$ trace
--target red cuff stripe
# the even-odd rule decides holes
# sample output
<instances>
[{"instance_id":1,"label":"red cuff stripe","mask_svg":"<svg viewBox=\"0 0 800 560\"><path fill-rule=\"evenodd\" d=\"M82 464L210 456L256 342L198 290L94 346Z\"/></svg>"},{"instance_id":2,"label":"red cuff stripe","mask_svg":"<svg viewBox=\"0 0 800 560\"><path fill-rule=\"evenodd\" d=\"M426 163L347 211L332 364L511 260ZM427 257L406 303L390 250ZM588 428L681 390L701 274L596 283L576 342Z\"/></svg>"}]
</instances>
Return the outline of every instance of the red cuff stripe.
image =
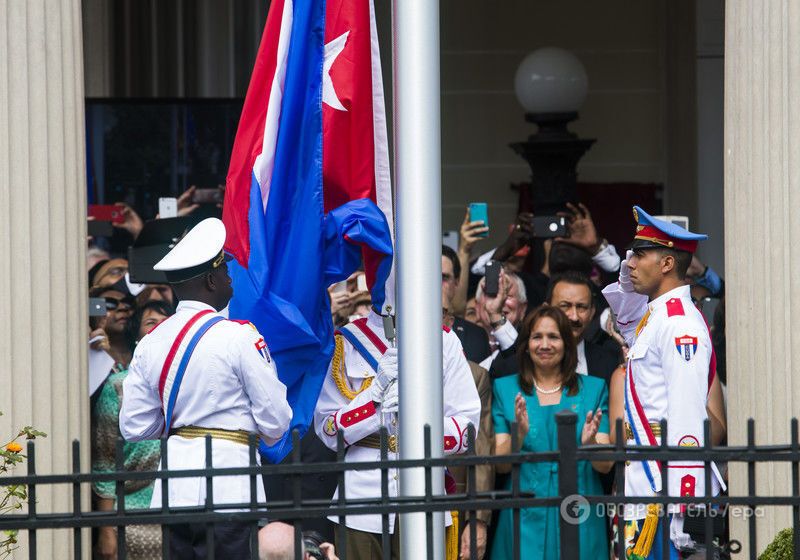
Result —
<instances>
[{"instance_id":1,"label":"red cuff stripe","mask_svg":"<svg viewBox=\"0 0 800 560\"><path fill-rule=\"evenodd\" d=\"M460 428L455 418L456 417L451 417L451 419L455 426L458 433L459 448L461 445L463 441L463 432Z\"/></svg>"},{"instance_id":2,"label":"red cuff stripe","mask_svg":"<svg viewBox=\"0 0 800 560\"><path fill-rule=\"evenodd\" d=\"M376 411L375 408L374 403L371 401L366 404L343 413L340 421L339 422L342 427L346 428L356 424L374 415Z\"/></svg>"}]
</instances>

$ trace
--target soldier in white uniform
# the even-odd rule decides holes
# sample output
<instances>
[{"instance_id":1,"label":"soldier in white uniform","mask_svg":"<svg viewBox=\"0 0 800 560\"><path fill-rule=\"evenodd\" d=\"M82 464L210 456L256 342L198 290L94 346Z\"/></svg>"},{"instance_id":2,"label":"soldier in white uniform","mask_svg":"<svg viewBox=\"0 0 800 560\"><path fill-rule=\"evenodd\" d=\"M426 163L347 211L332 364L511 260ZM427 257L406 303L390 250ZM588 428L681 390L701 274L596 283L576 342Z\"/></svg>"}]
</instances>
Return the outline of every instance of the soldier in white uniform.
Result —
<instances>
[{"instance_id":1,"label":"soldier in white uniform","mask_svg":"<svg viewBox=\"0 0 800 560\"><path fill-rule=\"evenodd\" d=\"M318 401L314 417L315 429L324 443L335 450L337 445L337 433L341 432L347 447L345 462L380 461L379 430L383 424L396 433L397 391L397 354L385 337L382 317L372 310L368 317L356 320L343 327L336 335L336 350ZM443 380L431 380L431 383L443 382L444 420L444 454L462 453L467 449L467 425L479 426L481 406L479 396L458 337L445 326L443 330ZM380 515L346 516L347 533L346 554L349 560L381 558L382 519ZM381 471L369 471L348 471L345 475L346 499L380 498L381 493ZM393 513L389 518L389 531L392 535L392 558L399 558L399 532L395 530L396 519ZM398 496L398 480L395 472L389 475L389 495ZM395 437L390 437L389 458L397 458L397 442ZM337 548L345 549L345 543L336 542ZM445 515L447 527L451 525L451 517ZM339 522L339 517L331 517L332 521Z\"/></svg>"},{"instance_id":2,"label":"soldier in white uniform","mask_svg":"<svg viewBox=\"0 0 800 560\"><path fill-rule=\"evenodd\" d=\"M712 349L708 327L698 309L693 305L685 275L699 240L707 239L705 235L692 233L676 225L652 217L638 207L634 207L637 231L626 260L622 262L619 281L606 287L603 292L617 318L619 328L630 348L625 387L625 432L628 445L658 445L661 440L659 420L667 419L667 441L670 446L702 446L707 399L711 380L710 364ZM695 461L671 461L667 467L668 481L661 480L659 463L653 461L629 462L625 472L625 496L648 497L665 493L670 496L706 496L704 465ZM660 524L655 525L661 510L658 505L628 504L625 511L626 550L630 558L662 558ZM670 515L670 558L679 558L679 550L692 548L695 544L683 530L685 505L672 503L666 512ZM718 493L717 472L714 468L712 495Z\"/></svg>"},{"instance_id":3,"label":"soldier in white uniform","mask_svg":"<svg viewBox=\"0 0 800 560\"><path fill-rule=\"evenodd\" d=\"M123 389L123 401L119 419L121 435L129 442L168 436L168 469L173 470L205 468L205 435L212 435L212 467L240 467L250 465L248 440L251 433L269 442L279 439L288 429L292 414L286 399L286 387L277 379L277 372L263 339L252 324L226 320L219 312L227 306L233 293L223 248L226 233L223 222L210 217L196 225L154 268L165 272L180 301L176 313L143 338L136 348ZM214 549L216 558L249 558L251 526L241 523L218 523L214 529ZM205 525L181 524L172 526L170 537L171 558L206 558ZM213 477L213 502L217 510L221 504L247 503L251 500L249 476ZM205 505L206 497L205 478L179 478L169 480L169 503L172 507ZM161 483L156 481L151 506L161 508ZM257 477L257 498L262 504L265 500L262 483Z\"/></svg>"}]
</instances>

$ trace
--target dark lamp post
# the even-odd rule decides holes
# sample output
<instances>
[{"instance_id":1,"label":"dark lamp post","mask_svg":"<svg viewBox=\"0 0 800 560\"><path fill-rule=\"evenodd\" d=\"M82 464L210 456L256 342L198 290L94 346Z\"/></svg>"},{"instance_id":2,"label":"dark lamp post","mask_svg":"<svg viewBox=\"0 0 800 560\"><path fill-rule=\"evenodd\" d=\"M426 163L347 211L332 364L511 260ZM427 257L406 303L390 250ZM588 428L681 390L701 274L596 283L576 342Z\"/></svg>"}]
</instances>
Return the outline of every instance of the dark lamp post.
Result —
<instances>
[{"instance_id":1,"label":"dark lamp post","mask_svg":"<svg viewBox=\"0 0 800 560\"><path fill-rule=\"evenodd\" d=\"M578 110L585 99L588 87L588 80L582 63L570 52L559 48L547 47L533 52L524 59L518 68L515 79L515 90L518 99L526 111L526 121L537 124L538 130L525 141L510 144L511 148L529 163L532 174L530 197L534 211L539 214L551 214L563 209L566 201L576 201L577 163L596 140L581 139L567 129L567 124L578 117Z\"/></svg>"}]
</instances>

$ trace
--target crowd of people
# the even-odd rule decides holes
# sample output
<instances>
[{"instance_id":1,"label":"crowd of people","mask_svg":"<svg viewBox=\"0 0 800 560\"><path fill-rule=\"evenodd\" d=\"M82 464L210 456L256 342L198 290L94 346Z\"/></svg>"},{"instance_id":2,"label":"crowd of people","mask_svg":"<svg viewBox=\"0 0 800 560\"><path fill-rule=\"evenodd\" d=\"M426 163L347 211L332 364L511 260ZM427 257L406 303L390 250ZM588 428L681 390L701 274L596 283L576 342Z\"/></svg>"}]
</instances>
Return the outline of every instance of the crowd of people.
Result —
<instances>
[{"instance_id":1,"label":"crowd of people","mask_svg":"<svg viewBox=\"0 0 800 560\"><path fill-rule=\"evenodd\" d=\"M567 409L579 415L575 436L578 445L606 444L656 435L654 423L663 418L682 431L680 445L702 444L694 426L682 422L669 381L663 390L640 386L645 420L630 417L631 385L652 360L664 361L654 348L665 336L674 348L675 367L694 366L708 358L706 385L693 391L709 420L714 445L726 440L724 389L724 282L694 255L696 240L640 212L635 241L623 257L599 233L587 207L568 203L564 211L569 237L538 237L531 215L521 212L509 229L508 237L496 248L481 247L487 227L464 216L457 249L442 245L443 447L446 454L466 452L468 425L476 427L476 454L489 455L557 450L555 413ZM118 438L126 435L122 453L125 470L157 470L160 458L158 437L166 430L172 443L208 433L232 454L240 443L232 433L243 431L274 439L288 427L285 397L263 338L232 323L220 349L204 349L208 358L230 364L231 378L215 377L214 398L230 384L230 394L218 403L228 411L210 425L191 411L194 388L184 388L169 418L142 423L143 414L163 415L157 377L171 343L193 312L214 315L226 307L225 265L220 245L201 239L209 254L188 258L183 239L160 264L170 278L166 284L132 283L127 260L102 248L102 241L89 239L89 297L103 299L105 313L90 317L90 362L93 472L115 472ZM378 429L388 427L390 453L397 452L397 354L377 310L373 310L363 271L328 289L332 321L336 327L335 350L314 415L314 426L301 442L302 461L333 461L340 431L348 445L345 462L379 460ZM476 512L475 535L471 535L468 511L446 515L451 558L512 558L514 528L511 510ZM559 511L557 507L523 509L519 520L522 557L559 558ZM616 549L617 531L624 531L633 551L643 526L620 526L612 517L593 514L579 527L582 558L620 558L629 555ZM380 498L380 471L348 471L341 490L335 477L318 474L303 477L302 498L334 499L343 489L348 499ZM351 559L380 557L383 529L380 515L347 516L347 540L336 544ZM294 537L290 524L266 521L258 536L261 558L294 558ZM539 497L558 496L558 467L552 463L522 464L519 485ZM615 493L613 463L589 462L577 465L579 493L598 495ZM162 553L160 526L134 526L124 532L128 558L154 558ZM476 492L512 488L508 465L480 465L476 470ZM319 536L318 557L336 559L335 530L339 517L303 522ZM125 507L148 508L155 492L152 481L125 481ZM94 552L97 558L115 558L118 545L116 528L101 528L95 536ZM178 528L172 557L188 558L202 529ZM117 497L113 481L94 485L93 505L98 511L115 509ZM720 300L705 334L694 331L699 316L685 306L699 309L711 299ZM132 207L121 205L126 220L115 225L135 239L144 224ZM284 476L263 480L266 502L290 495ZM448 470L448 491L463 492L466 485L465 469ZM245 536L234 546L249 547L249 534L236 527L221 527L220 540L236 541L231 530ZM680 314L683 319L672 335L653 334L659 323ZM177 200L179 216L196 211L191 189ZM390 516L392 557L399 557L398 522ZM171 485L170 504L193 505L199 497L181 503ZM269 391L269 404L252 395L252 391ZM669 292L663 319L656 304ZM616 419L624 419L626 435L616 433ZM389 479L390 495L397 495L397 476ZM231 417L239 404L246 423ZM644 521L645 515L626 515L625 520ZM192 454L199 448L187 444L181 452ZM670 405L661 412L658 403L662 397ZM626 486L637 477L626 470ZM474 537L478 550L469 550Z\"/></svg>"}]
</instances>

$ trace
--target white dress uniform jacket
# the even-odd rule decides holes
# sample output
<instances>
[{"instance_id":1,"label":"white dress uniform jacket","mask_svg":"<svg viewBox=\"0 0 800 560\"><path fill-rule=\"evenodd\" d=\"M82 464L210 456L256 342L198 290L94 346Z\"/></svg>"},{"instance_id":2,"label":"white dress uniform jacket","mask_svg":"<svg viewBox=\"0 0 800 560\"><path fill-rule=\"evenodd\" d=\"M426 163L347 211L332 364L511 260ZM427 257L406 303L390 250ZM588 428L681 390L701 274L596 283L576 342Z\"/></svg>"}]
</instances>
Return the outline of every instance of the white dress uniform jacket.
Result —
<instances>
[{"instance_id":1,"label":"white dress uniform jacket","mask_svg":"<svg viewBox=\"0 0 800 560\"><path fill-rule=\"evenodd\" d=\"M628 445L657 445L662 440L643 426L667 419L668 446L703 446L704 422L707 417L706 405L710 382L710 364L712 349L708 327L699 311L692 302L688 285L676 288L648 303L648 296L622 291L617 282L604 288L603 293L616 317L621 333L630 347L626 380L625 422L630 425L634 437L627 440ZM704 464L696 461L671 461L668 466L668 482L667 491L669 496L705 496ZM662 483L657 463L632 461L625 470L625 496L649 496L662 492ZM626 519L643 519L646 515L646 504L626 507ZM718 493L717 479L713 476L713 494ZM678 511L681 506L674 504L669 507L670 512ZM640 322L644 324L636 335Z\"/></svg>"},{"instance_id":2,"label":"white dress uniform jacket","mask_svg":"<svg viewBox=\"0 0 800 560\"><path fill-rule=\"evenodd\" d=\"M336 450L337 432L341 431L348 447L345 458L346 462L380 461L380 449L353 445L365 437L379 432L381 421L380 406L375 407L370 399L370 391L364 391L351 400L345 397L339 389L329 368L315 411L314 420L316 433L329 448ZM467 447L467 427L470 423L478 430L481 408L480 399L460 342L456 334L447 329L443 329L443 373L444 453L449 454L465 452ZM346 471L345 476L346 499L374 499L380 497L381 475L379 470L364 471ZM349 342L344 339L344 362L346 381L351 391L358 391L365 379L375 376L374 371ZM346 526L352 529L374 533L382 533L382 520L380 515L346 516ZM365 324L388 348L389 344L384 335L382 318L371 311ZM389 473L389 495L394 497L398 496L398 482L396 473ZM394 533L395 515L389 514L389 532ZM453 523L450 516L446 515L446 525ZM398 454L389 452L389 458L396 458ZM330 517L331 521L339 522L339 517ZM333 500L338 496L338 487Z\"/></svg>"},{"instance_id":3,"label":"white dress uniform jacket","mask_svg":"<svg viewBox=\"0 0 800 560\"><path fill-rule=\"evenodd\" d=\"M195 426L228 430L243 430L258 434L269 443L281 437L288 429L292 414L286 399L286 387L278 380L276 369L257 330L251 324L225 320L213 325L200 340L188 364L176 402L171 427ZM159 389L160 374L169 350L184 325L199 312L214 309L198 301L181 301L175 313L142 339L137 346L123 388L123 400L119 420L121 434L128 442L161 438L165 425ZM205 438L186 438L172 435L168 441L168 469L173 470L205 468ZM169 502L171 506L196 506L205 504L205 478L177 478L169 480ZM213 477L213 500L215 504L250 502L249 476ZM240 443L214 438L212 442L212 466L217 467L239 467L249 465L249 447ZM161 507L161 484L156 480L151 507ZM258 476L257 490L260 503L265 500L262 482Z\"/></svg>"}]
</instances>

